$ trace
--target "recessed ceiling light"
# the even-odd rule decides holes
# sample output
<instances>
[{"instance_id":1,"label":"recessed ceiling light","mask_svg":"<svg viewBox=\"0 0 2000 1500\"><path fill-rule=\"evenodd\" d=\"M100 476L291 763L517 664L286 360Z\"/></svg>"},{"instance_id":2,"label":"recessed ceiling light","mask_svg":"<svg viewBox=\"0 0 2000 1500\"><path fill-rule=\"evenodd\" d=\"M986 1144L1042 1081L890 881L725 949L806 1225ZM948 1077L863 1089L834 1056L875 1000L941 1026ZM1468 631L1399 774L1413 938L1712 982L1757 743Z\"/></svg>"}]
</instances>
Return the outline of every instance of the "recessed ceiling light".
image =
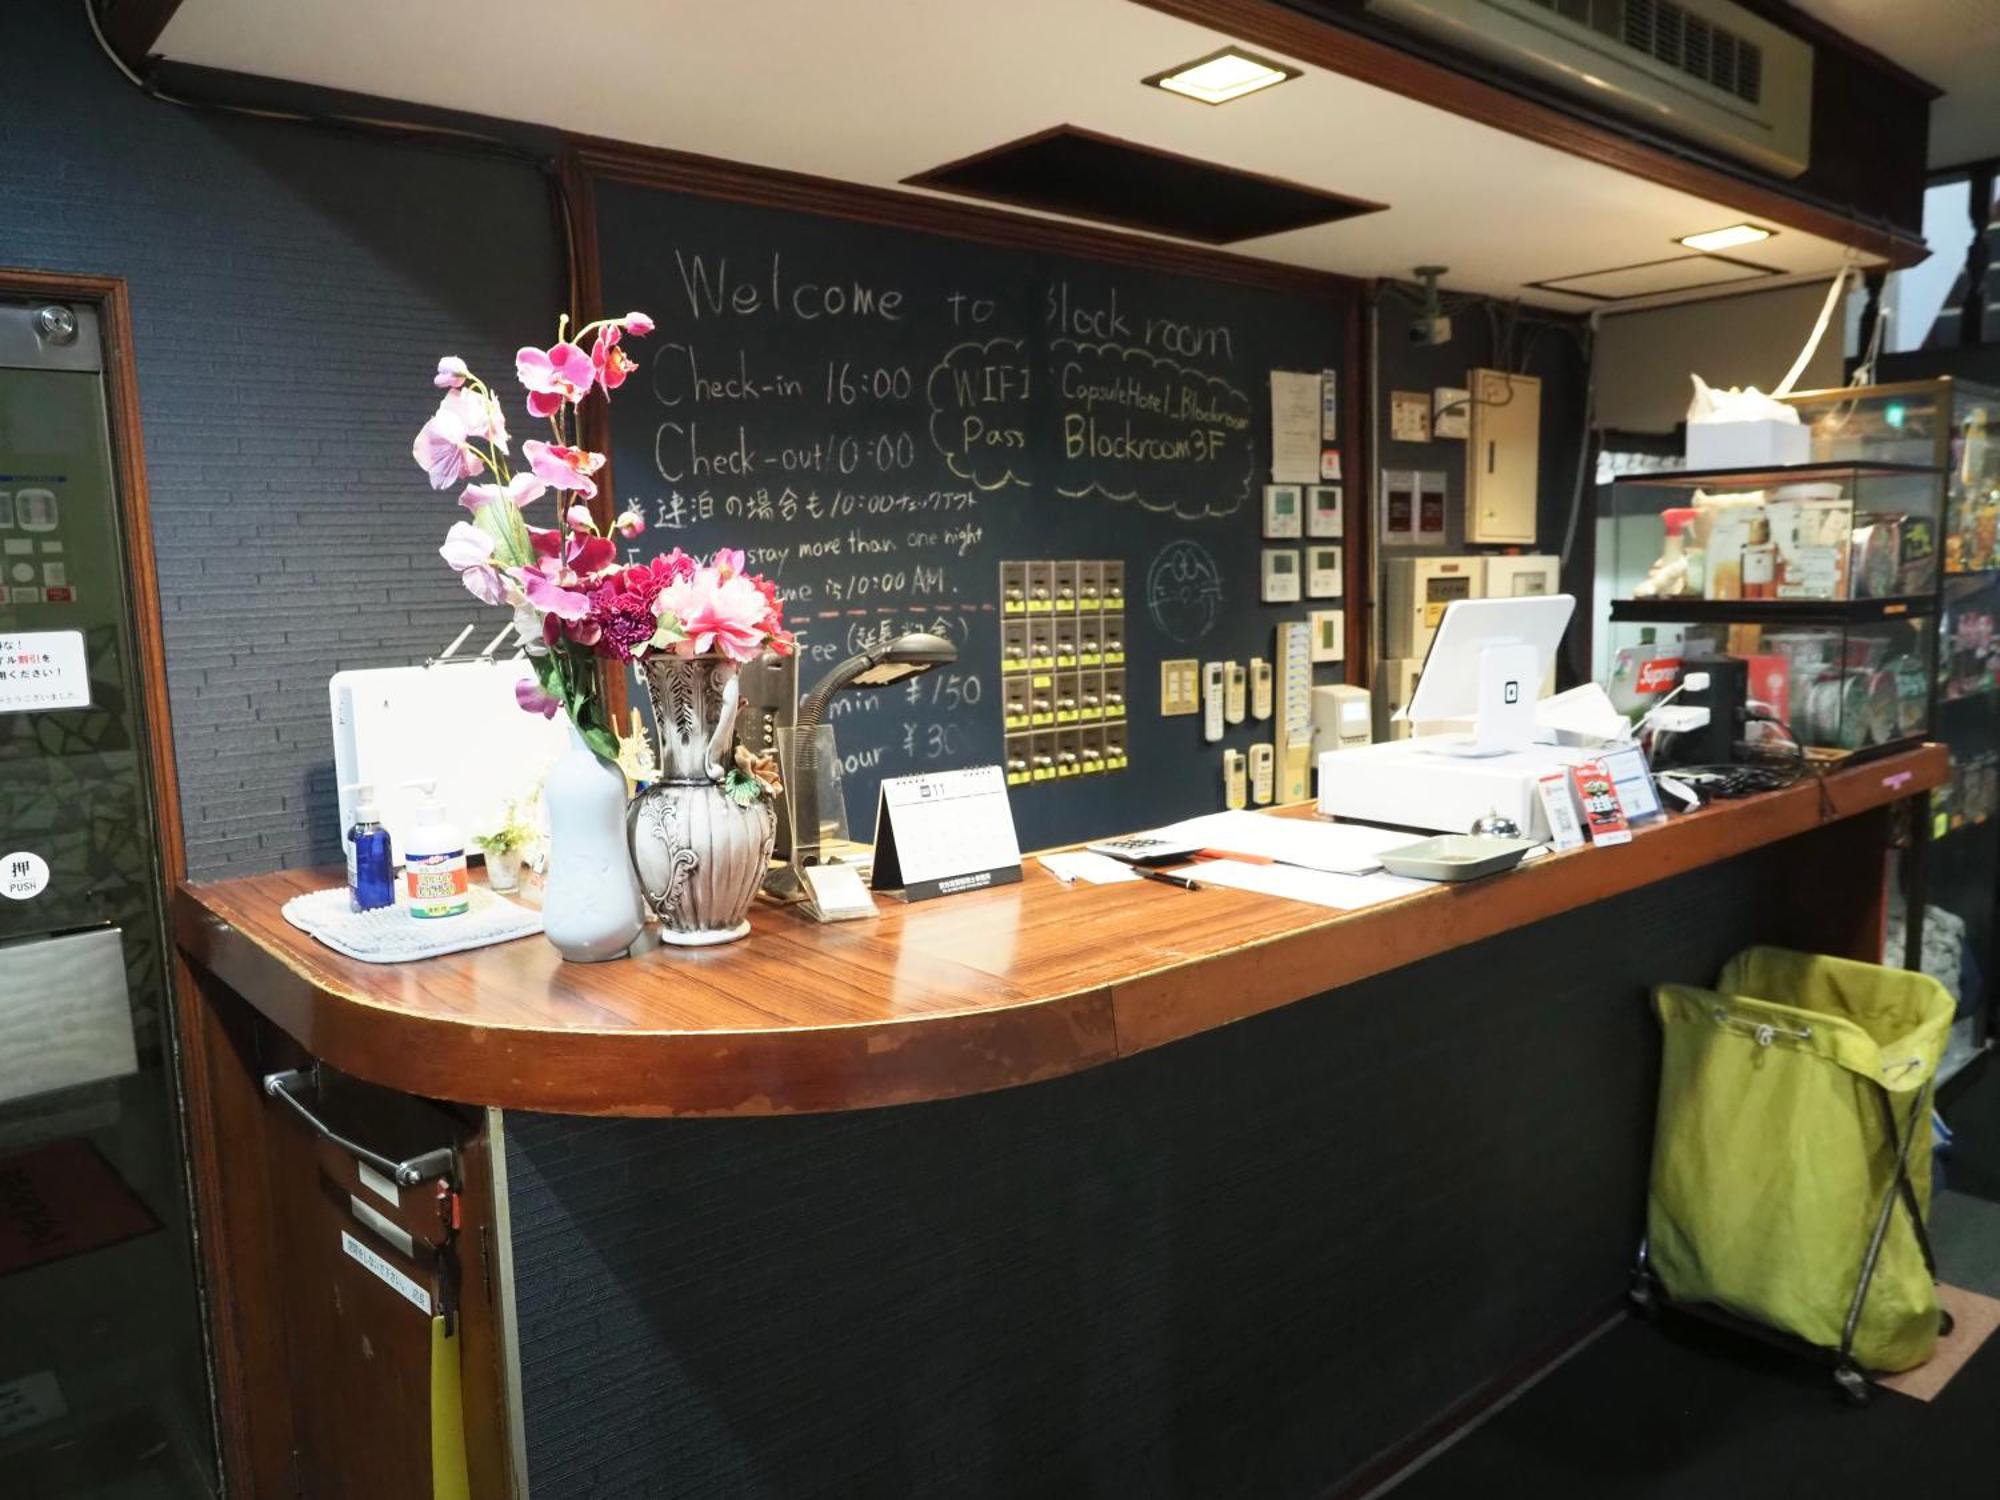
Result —
<instances>
[{"instance_id":1,"label":"recessed ceiling light","mask_svg":"<svg viewBox=\"0 0 2000 1500\"><path fill-rule=\"evenodd\" d=\"M1143 80L1146 84L1209 104L1221 104L1299 76L1301 70L1254 55L1233 46Z\"/></svg>"},{"instance_id":2,"label":"recessed ceiling light","mask_svg":"<svg viewBox=\"0 0 2000 1500\"><path fill-rule=\"evenodd\" d=\"M1739 224L1683 237L1677 242L1691 249L1702 252L1718 252L1769 239L1776 232L1748 223Z\"/></svg>"}]
</instances>

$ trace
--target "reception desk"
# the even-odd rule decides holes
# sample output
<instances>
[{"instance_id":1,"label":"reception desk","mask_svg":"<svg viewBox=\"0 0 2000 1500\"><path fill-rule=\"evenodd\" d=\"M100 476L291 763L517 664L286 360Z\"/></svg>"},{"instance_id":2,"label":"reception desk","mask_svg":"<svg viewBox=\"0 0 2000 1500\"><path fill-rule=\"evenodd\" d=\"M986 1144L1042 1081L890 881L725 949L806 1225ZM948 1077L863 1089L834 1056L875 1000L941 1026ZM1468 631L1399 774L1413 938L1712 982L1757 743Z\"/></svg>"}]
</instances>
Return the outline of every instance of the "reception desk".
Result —
<instances>
[{"instance_id":1,"label":"reception desk","mask_svg":"<svg viewBox=\"0 0 2000 1500\"><path fill-rule=\"evenodd\" d=\"M442 1423L461 1423L473 1495L1316 1495L1365 1482L1421 1433L1492 1394L1615 1307L1641 1220L1657 1047L1644 993L1660 979L1708 981L1727 953L1754 940L1877 957L1896 808L1944 779L1944 751L1927 747L1638 831L1630 845L1545 857L1502 876L1345 914L1225 889L1063 886L1031 863L1021 883L821 927L773 906L735 946L571 967L539 939L391 968L347 960L287 925L280 907L338 875L300 870L183 888L176 925L204 1041L189 1066L231 1459L261 1493L304 1472L306 1494L414 1494L439 1461ZM394 1162L450 1146L448 1169L389 1195L354 1163L353 1143ZM319 1135L262 1081L296 1068L299 1098L344 1144ZM424 1288L451 1342L368 1256ZM419 1378L448 1365L454 1393Z\"/></svg>"}]
</instances>

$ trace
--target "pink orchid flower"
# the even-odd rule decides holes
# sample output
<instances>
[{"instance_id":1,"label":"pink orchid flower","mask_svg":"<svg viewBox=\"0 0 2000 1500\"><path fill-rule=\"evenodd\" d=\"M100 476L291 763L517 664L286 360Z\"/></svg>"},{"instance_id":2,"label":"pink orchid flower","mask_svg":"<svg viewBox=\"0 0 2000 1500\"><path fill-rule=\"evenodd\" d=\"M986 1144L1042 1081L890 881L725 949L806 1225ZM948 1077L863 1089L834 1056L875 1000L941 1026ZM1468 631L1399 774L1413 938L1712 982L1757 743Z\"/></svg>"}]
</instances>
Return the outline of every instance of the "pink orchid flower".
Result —
<instances>
[{"instance_id":1,"label":"pink orchid flower","mask_svg":"<svg viewBox=\"0 0 2000 1500\"><path fill-rule=\"evenodd\" d=\"M447 356L439 359L433 383L437 388L450 390L462 387L470 377L471 372L465 362L457 356Z\"/></svg>"},{"instance_id":2,"label":"pink orchid flower","mask_svg":"<svg viewBox=\"0 0 2000 1500\"><path fill-rule=\"evenodd\" d=\"M528 712L537 713L546 718L553 718L562 705L559 699L547 693L532 679L523 679L515 684L515 696L520 707Z\"/></svg>"},{"instance_id":3,"label":"pink orchid flower","mask_svg":"<svg viewBox=\"0 0 2000 1500\"><path fill-rule=\"evenodd\" d=\"M636 538L644 532L645 526L643 518L637 511L628 510L621 513L615 520L614 529L622 537L628 539Z\"/></svg>"},{"instance_id":4,"label":"pink orchid flower","mask_svg":"<svg viewBox=\"0 0 2000 1500\"><path fill-rule=\"evenodd\" d=\"M565 569L553 559L547 559L537 565L521 570L520 577L524 593L528 603L545 615L568 621L582 620L589 614L589 600L587 595L564 586Z\"/></svg>"},{"instance_id":5,"label":"pink orchid flower","mask_svg":"<svg viewBox=\"0 0 2000 1500\"><path fill-rule=\"evenodd\" d=\"M466 522L455 522L439 551L444 560L457 572L468 591L489 605L500 605L506 597L505 581L492 563L495 547L494 541L487 533Z\"/></svg>"},{"instance_id":6,"label":"pink orchid flower","mask_svg":"<svg viewBox=\"0 0 2000 1500\"><path fill-rule=\"evenodd\" d=\"M442 407L421 429L413 442L412 455L417 464L426 471L433 490L444 490L468 478L475 477L485 472L485 464L470 446L470 435L460 416Z\"/></svg>"},{"instance_id":7,"label":"pink orchid flower","mask_svg":"<svg viewBox=\"0 0 2000 1500\"><path fill-rule=\"evenodd\" d=\"M643 337L653 332L656 326L653 319L643 312L633 311L618 320L624 329L636 337Z\"/></svg>"},{"instance_id":8,"label":"pink orchid flower","mask_svg":"<svg viewBox=\"0 0 2000 1500\"><path fill-rule=\"evenodd\" d=\"M593 518L587 505L580 503L572 506L566 513L565 519L570 528L577 531L589 531L593 525Z\"/></svg>"},{"instance_id":9,"label":"pink orchid flower","mask_svg":"<svg viewBox=\"0 0 2000 1500\"><path fill-rule=\"evenodd\" d=\"M505 487L496 484L468 485L461 495L459 503L468 510L476 513L487 504L503 500L509 502L518 509L536 500L547 491L547 485L533 473L523 473L514 476Z\"/></svg>"},{"instance_id":10,"label":"pink orchid flower","mask_svg":"<svg viewBox=\"0 0 2000 1500\"><path fill-rule=\"evenodd\" d=\"M448 413L458 420L470 437L490 442L500 453L508 450L510 438L499 404L488 395L470 388L458 388L449 391L441 401L440 412Z\"/></svg>"},{"instance_id":11,"label":"pink orchid flower","mask_svg":"<svg viewBox=\"0 0 2000 1500\"><path fill-rule=\"evenodd\" d=\"M638 366L618 347L623 331L618 323L608 323L600 328L594 339L590 354L595 379L607 395L619 387Z\"/></svg>"},{"instance_id":12,"label":"pink orchid flower","mask_svg":"<svg viewBox=\"0 0 2000 1500\"><path fill-rule=\"evenodd\" d=\"M591 477L605 462L604 455L577 448L553 444L531 439L524 443L523 452L533 473L554 489L575 491L586 499L593 498L598 490Z\"/></svg>"},{"instance_id":13,"label":"pink orchid flower","mask_svg":"<svg viewBox=\"0 0 2000 1500\"><path fill-rule=\"evenodd\" d=\"M575 343L564 340L545 350L526 345L516 352L516 376L528 392L527 405L531 414L538 417L551 417L565 402L578 403L588 393L596 374L590 355Z\"/></svg>"}]
</instances>

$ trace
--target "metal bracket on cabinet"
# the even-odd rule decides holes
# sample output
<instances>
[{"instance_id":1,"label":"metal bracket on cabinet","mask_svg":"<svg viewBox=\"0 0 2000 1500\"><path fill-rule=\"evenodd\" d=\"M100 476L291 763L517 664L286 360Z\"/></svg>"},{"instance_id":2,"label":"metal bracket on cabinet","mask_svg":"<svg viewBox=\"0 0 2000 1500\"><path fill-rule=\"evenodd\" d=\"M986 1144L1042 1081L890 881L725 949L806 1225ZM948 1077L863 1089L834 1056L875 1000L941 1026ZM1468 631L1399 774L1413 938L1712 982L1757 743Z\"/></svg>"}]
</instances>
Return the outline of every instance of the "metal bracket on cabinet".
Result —
<instances>
[{"instance_id":1,"label":"metal bracket on cabinet","mask_svg":"<svg viewBox=\"0 0 2000 1500\"><path fill-rule=\"evenodd\" d=\"M266 1075L263 1080L264 1093L285 1103L322 1138L378 1171L390 1176L397 1185L407 1187L438 1179L455 1182L457 1175L456 1151L448 1145L401 1161L391 1160L339 1134L309 1108L300 1095L315 1088L317 1082L315 1069L290 1069Z\"/></svg>"}]
</instances>

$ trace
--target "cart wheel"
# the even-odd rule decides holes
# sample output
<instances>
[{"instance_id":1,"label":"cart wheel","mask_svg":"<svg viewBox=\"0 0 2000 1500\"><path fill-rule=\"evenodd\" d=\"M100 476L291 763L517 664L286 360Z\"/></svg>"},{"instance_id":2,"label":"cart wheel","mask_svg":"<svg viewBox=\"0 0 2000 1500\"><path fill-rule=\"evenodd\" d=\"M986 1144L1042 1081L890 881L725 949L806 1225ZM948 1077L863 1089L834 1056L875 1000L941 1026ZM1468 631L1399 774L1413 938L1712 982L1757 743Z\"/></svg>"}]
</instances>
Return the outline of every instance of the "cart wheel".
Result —
<instances>
[{"instance_id":1,"label":"cart wheel","mask_svg":"<svg viewBox=\"0 0 2000 1500\"><path fill-rule=\"evenodd\" d=\"M1851 1365L1843 1364L1834 1370L1834 1379L1844 1400L1850 1405L1857 1407L1867 1407L1872 1401L1873 1389L1870 1383L1858 1369Z\"/></svg>"},{"instance_id":2,"label":"cart wheel","mask_svg":"<svg viewBox=\"0 0 2000 1500\"><path fill-rule=\"evenodd\" d=\"M1950 1312L1941 1310L1938 1338L1948 1338L1955 1332L1955 1320Z\"/></svg>"},{"instance_id":3,"label":"cart wheel","mask_svg":"<svg viewBox=\"0 0 2000 1500\"><path fill-rule=\"evenodd\" d=\"M1627 1295L1634 1309L1641 1317L1651 1320L1657 1313L1658 1307L1653 1278L1645 1270L1635 1269L1629 1278Z\"/></svg>"}]
</instances>

